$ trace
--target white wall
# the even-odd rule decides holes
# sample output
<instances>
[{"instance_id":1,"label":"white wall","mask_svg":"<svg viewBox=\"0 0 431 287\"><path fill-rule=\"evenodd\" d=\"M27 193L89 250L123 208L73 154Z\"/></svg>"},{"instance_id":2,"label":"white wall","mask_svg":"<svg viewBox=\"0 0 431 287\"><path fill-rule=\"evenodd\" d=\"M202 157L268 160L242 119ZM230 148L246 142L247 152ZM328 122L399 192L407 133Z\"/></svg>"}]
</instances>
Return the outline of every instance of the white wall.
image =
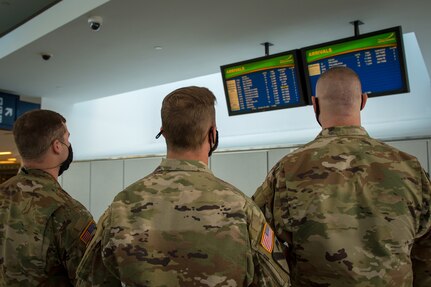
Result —
<instances>
[{"instance_id":1,"label":"white wall","mask_svg":"<svg viewBox=\"0 0 431 287\"><path fill-rule=\"evenodd\" d=\"M89 196L90 194L90 210L95 220L98 220L99 218L110 204L118 193L123 190L124 186L123 182L124 180L124 164L123 160L106 160L101 161L92 161L91 164L90 189ZM72 179L70 181L79 181L80 177Z\"/></svg>"},{"instance_id":2,"label":"white wall","mask_svg":"<svg viewBox=\"0 0 431 287\"><path fill-rule=\"evenodd\" d=\"M160 163L161 157L146 157L144 158L135 158L111 160L99 160L74 162L69 169L61 177L60 182L65 190L73 197L85 205L93 215L96 221L100 217L117 194L132 183L150 174ZM274 149L233 152L215 152L211 159L211 169L216 176L234 185L247 195L252 196L255 192L256 188L261 185L269 170L284 156L294 150L294 148L278 148ZM428 151L430 138L400 141L391 141L387 143L418 158L424 169L429 172L430 168L428 164L431 158Z\"/></svg>"},{"instance_id":3,"label":"white wall","mask_svg":"<svg viewBox=\"0 0 431 287\"><path fill-rule=\"evenodd\" d=\"M314 138L320 129L314 118L312 106L230 117L228 116L221 77L219 73L192 79L76 104L71 107L67 107L53 100L42 99L42 107L55 110L63 114L67 119L74 151L75 159L79 160L153 154L162 154L166 151L163 137L158 140L154 138L161 126L160 113L161 102L165 95L177 88L189 85L205 86L214 92L217 98L217 122L220 135L220 150L256 147L267 147L284 146L304 143ZM404 35L405 48L410 84L411 93L369 99L367 106L362 113L363 125L372 136L383 139L417 136L427 136L431 134L431 90L429 77L415 35L411 33Z\"/></svg>"},{"instance_id":4,"label":"white wall","mask_svg":"<svg viewBox=\"0 0 431 287\"><path fill-rule=\"evenodd\" d=\"M267 162L267 150L261 151L232 152L228 153L215 153L211 158L211 170L213 171L214 175L226 181L235 185L239 189L247 195L251 197L255 192L256 189L264 180L268 171Z\"/></svg>"}]
</instances>

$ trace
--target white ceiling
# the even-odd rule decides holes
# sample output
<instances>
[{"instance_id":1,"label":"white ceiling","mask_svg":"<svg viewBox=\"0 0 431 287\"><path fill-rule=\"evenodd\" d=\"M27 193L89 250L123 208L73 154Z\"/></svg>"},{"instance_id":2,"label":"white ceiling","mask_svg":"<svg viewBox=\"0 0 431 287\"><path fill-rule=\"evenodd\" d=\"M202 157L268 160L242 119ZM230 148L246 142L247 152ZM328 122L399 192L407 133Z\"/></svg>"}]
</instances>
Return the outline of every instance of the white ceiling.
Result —
<instances>
[{"instance_id":1,"label":"white ceiling","mask_svg":"<svg viewBox=\"0 0 431 287\"><path fill-rule=\"evenodd\" d=\"M219 66L264 55L264 47L259 44L267 41L274 44L269 53L276 53L353 35L353 26L348 23L358 19L365 23L359 29L363 33L401 25L404 33L415 32L429 71L431 73L431 22L429 14L431 10L431 0L330 0L324 1L300 0L145 0L63 0L25 24L0 38L0 91L31 97L54 98L69 103L84 101L171 82L219 72ZM87 20L92 14L103 17L103 27L97 33L90 29ZM42 60L40 53L49 53L53 55L49 61ZM156 50L155 46L161 46L162 50ZM5 5L0 5L0 10L5 9Z\"/></svg>"}]
</instances>

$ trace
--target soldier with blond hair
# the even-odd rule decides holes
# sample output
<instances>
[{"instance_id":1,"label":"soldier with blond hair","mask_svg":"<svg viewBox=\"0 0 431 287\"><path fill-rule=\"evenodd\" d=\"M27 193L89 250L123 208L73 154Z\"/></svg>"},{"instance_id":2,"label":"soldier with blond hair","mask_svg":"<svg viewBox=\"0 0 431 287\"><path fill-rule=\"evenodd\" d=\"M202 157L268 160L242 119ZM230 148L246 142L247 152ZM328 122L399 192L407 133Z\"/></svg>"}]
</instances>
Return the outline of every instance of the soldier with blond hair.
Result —
<instances>
[{"instance_id":1,"label":"soldier with blond hair","mask_svg":"<svg viewBox=\"0 0 431 287\"><path fill-rule=\"evenodd\" d=\"M218 133L215 120L215 97L209 89L198 87L186 87L175 90L164 98L161 109L162 127L158 136L163 135L167 145L167 157L153 173L134 183L118 194L111 205L98 222L97 234L88 249L78 270L79 286L290 286L287 263L283 253L284 248L276 239L272 230L266 223L264 216L254 202L233 186L215 177L208 167L208 158L216 148L218 143Z\"/></svg>"}]
</instances>

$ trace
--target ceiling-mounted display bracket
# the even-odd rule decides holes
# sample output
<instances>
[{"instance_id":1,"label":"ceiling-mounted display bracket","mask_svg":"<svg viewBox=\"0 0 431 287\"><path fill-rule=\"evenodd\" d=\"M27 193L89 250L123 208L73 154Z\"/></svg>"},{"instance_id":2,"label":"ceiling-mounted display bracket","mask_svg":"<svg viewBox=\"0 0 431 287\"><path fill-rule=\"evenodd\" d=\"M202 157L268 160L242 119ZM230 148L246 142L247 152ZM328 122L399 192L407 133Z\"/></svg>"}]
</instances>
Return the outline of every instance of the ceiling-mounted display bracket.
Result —
<instances>
[{"instance_id":1,"label":"ceiling-mounted display bracket","mask_svg":"<svg viewBox=\"0 0 431 287\"><path fill-rule=\"evenodd\" d=\"M356 37L360 35L359 29L359 25L363 25L364 24L363 22L359 20L355 20L355 21L348 22L354 26L354 36Z\"/></svg>"},{"instance_id":2,"label":"ceiling-mounted display bracket","mask_svg":"<svg viewBox=\"0 0 431 287\"><path fill-rule=\"evenodd\" d=\"M269 56L269 47L272 46L273 46L273 44L269 42L265 42L260 44L263 45L265 48L265 56Z\"/></svg>"}]
</instances>

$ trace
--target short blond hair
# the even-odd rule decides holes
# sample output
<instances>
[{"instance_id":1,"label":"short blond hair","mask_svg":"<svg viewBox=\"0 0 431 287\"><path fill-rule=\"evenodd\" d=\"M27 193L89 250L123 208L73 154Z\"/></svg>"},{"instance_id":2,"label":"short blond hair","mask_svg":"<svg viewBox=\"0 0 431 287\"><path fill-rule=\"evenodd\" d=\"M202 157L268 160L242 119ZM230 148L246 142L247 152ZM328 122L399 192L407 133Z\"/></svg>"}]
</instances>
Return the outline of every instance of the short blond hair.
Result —
<instances>
[{"instance_id":1,"label":"short blond hair","mask_svg":"<svg viewBox=\"0 0 431 287\"><path fill-rule=\"evenodd\" d=\"M172 92L165 97L162 104L161 113L163 135L165 137L168 149L175 150L193 150L197 149L202 145L206 135L208 133L211 126L215 126L215 110L214 106L216 102L216 97L209 89L202 87L191 86L178 89Z\"/></svg>"}]
</instances>

